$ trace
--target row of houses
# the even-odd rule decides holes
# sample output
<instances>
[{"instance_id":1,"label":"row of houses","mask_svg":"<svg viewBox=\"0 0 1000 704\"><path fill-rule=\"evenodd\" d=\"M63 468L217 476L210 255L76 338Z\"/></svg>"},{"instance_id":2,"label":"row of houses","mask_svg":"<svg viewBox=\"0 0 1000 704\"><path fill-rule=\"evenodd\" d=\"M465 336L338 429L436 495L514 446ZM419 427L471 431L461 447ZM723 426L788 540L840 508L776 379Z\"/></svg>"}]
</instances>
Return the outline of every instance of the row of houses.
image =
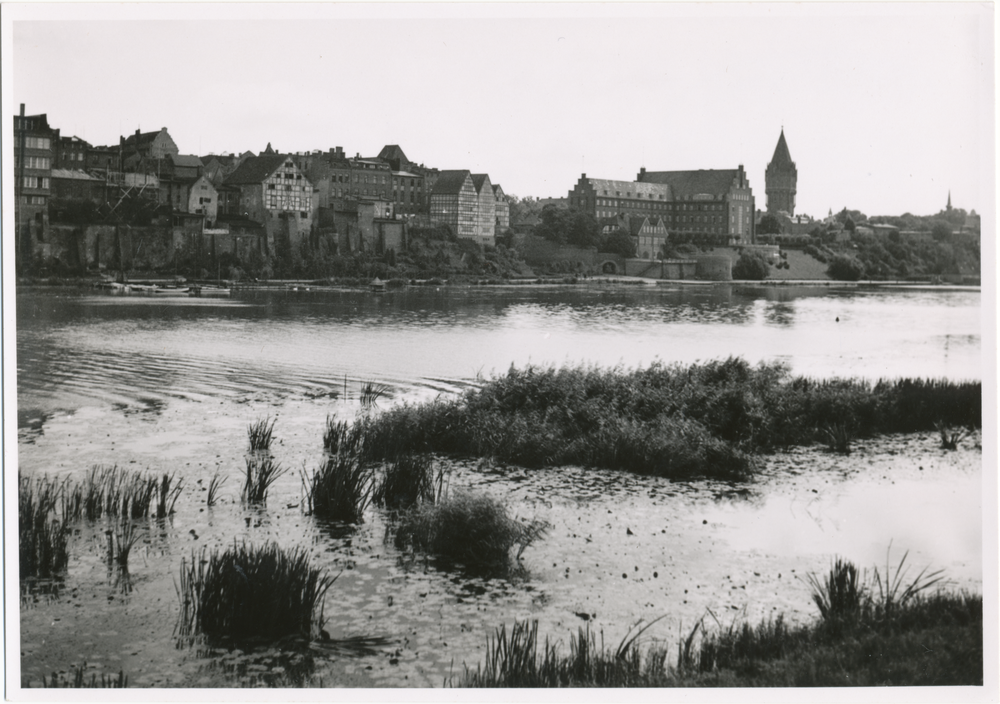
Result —
<instances>
[{"instance_id":1,"label":"row of houses","mask_svg":"<svg viewBox=\"0 0 1000 704\"><path fill-rule=\"evenodd\" d=\"M346 156L342 147L310 152L280 153L268 145L262 152L203 156L182 153L166 128L121 137L117 146L94 146L77 137L66 137L48 123L47 115L24 115L24 105L15 119L16 218L19 245L43 240L50 215L60 219L81 202L90 202L113 212L125 202L171 218L174 225L200 219L202 227L259 231L265 252L284 236L292 245L321 228L353 233L356 247L376 246L378 242L398 242L407 222L449 225L457 236L489 245L509 227L509 207L502 188L485 174L431 168L409 161L400 145L386 145L376 157Z\"/></svg>"}]
</instances>

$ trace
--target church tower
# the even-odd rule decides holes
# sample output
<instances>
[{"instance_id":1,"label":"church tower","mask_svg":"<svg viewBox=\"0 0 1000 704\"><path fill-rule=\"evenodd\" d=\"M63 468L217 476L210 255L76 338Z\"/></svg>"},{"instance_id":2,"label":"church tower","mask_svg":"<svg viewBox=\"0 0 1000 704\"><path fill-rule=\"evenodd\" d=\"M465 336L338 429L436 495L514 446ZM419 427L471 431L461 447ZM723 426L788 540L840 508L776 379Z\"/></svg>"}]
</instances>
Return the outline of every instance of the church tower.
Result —
<instances>
[{"instance_id":1,"label":"church tower","mask_svg":"<svg viewBox=\"0 0 1000 704\"><path fill-rule=\"evenodd\" d=\"M765 179L765 189L767 200L766 210L770 215L782 211L794 216L797 175L797 170L795 164L791 159L782 128L780 136L771 161L766 168Z\"/></svg>"}]
</instances>

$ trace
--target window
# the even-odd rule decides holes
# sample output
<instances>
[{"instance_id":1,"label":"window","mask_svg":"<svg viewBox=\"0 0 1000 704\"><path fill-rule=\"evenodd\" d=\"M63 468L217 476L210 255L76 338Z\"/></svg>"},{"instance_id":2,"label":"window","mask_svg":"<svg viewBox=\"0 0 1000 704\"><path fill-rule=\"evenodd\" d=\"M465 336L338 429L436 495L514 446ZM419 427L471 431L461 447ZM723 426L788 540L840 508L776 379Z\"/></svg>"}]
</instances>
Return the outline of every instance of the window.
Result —
<instances>
[{"instance_id":1,"label":"window","mask_svg":"<svg viewBox=\"0 0 1000 704\"><path fill-rule=\"evenodd\" d=\"M275 184L271 183L272 184L268 184L268 190L275 190Z\"/></svg>"},{"instance_id":2,"label":"window","mask_svg":"<svg viewBox=\"0 0 1000 704\"><path fill-rule=\"evenodd\" d=\"M306 211L300 211L300 216L303 218L308 218L308 212Z\"/></svg>"}]
</instances>

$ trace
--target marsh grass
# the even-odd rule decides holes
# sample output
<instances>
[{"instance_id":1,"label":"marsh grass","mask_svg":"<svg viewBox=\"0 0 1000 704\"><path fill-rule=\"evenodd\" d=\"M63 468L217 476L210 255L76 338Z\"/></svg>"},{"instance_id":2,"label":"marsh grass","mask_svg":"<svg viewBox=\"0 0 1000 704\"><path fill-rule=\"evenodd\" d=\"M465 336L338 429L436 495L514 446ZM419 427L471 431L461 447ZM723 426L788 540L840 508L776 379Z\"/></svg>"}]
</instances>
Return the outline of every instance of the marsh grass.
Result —
<instances>
[{"instance_id":1,"label":"marsh grass","mask_svg":"<svg viewBox=\"0 0 1000 704\"><path fill-rule=\"evenodd\" d=\"M209 508L213 507L217 502L219 497L218 496L221 487L225 482L228 477L223 477L217 472L211 479L207 488L207 492L206 503Z\"/></svg>"},{"instance_id":2,"label":"marsh grass","mask_svg":"<svg viewBox=\"0 0 1000 704\"><path fill-rule=\"evenodd\" d=\"M42 688L128 688L128 678L121 669L117 676L101 674L99 680L96 673L92 673L88 680L86 676L87 663L83 662L82 666L74 666L71 680L56 672L52 673L50 678L42 677ZM26 686L30 687L30 682Z\"/></svg>"},{"instance_id":3,"label":"marsh grass","mask_svg":"<svg viewBox=\"0 0 1000 704\"><path fill-rule=\"evenodd\" d=\"M124 518L117 521L114 526L106 531L108 546L107 554L109 563L113 562L123 567L127 567L130 554L132 549L141 536L135 524L131 519Z\"/></svg>"},{"instance_id":4,"label":"marsh grass","mask_svg":"<svg viewBox=\"0 0 1000 704\"><path fill-rule=\"evenodd\" d=\"M342 453L327 456L318 469L310 475L302 472L302 484L305 507L308 513L321 518L349 523L359 523L363 521L363 514L371 500L373 487L373 472L357 455Z\"/></svg>"},{"instance_id":5,"label":"marsh grass","mask_svg":"<svg viewBox=\"0 0 1000 704\"><path fill-rule=\"evenodd\" d=\"M337 421L328 416L323 438L324 449L328 455L348 454L353 455L360 455L365 437L362 423L349 423L345 421Z\"/></svg>"},{"instance_id":6,"label":"marsh grass","mask_svg":"<svg viewBox=\"0 0 1000 704\"><path fill-rule=\"evenodd\" d=\"M362 384L359 396L359 399L362 409L368 410L376 408L380 399L388 395L390 387L373 381L367 381Z\"/></svg>"},{"instance_id":7,"label":"marsh grass","mask_svg":"<svg viewBox=\"0 0 1000 704\"><path fill-rule=\"evenodd\" d=\"M266 504L268 492L271 486L282 476L287 473L287 469L281 467L273 458L257 454L246 458L244 479L241 489L241 501L245 504Z\"/></svg>"},{"instance_id":8,"label":"marsh grass","mask_svg":"<svg viewBox=\"0 0 1000 704\"><path fill-rule=\"evenodd\" d=\"M650 646L644 658L640 651L639 638L655 621L640 629L631 629L614 650L605 646L602 633L600 641L588 625L570 638L570 651L568 657L560 654L558 647L547 638L539 649L537 621L515 621L508 633L505 625L501 625L487 642L485 661L474 671L467 667L457 686L498 688L503 687L646 687L664 684L667 649L656 645Z\"/></svg>"},{"instance_id":9,"label":"marsh grass","mask_svg":"<svg viewBox=\"0 0 1000 704\"><path fill-rule=\"evenodd\" d=\"M820 428L818 432L820 437L827 447L828 451L845 455L850 454L851 450L851 444L854 434L848 425L844 423L835 423L828 426Z\"/></svg>"},{"instance_id":10,"label":"marsh grass","mask_svg":"<svg viewBox=\"0 0 1000 704\"><path fill-rule=\"evenodd\" d=\"M442 466L435 474L432 457L426 455L404 455L386 464L380 476L375 482L372 494L372 504L394 510L410 509L420 503L435 503L443 497L445 473Z\"/></svg>"},{"instance_id":11,"label":"marsh grass","mask_svg":"<svg viewBox=\"0 0 1000 704\"><path fill-rule=\"evenodd\" d=\"M65 484L42 476L31 478L18 473L18 520L19 574L21 579L32 577L48 577L60 573L68 564L68 551L69 531L65 524L56 518L56 508L65 490Z\"/></svg>"},{"instance_id":12,"label":"marsh grass","mask_svg":"<svg viewBox=\"0 0 1000 704\"><path fill-rule=\"evenodd\" d=\"M105 516L139 518L164 518L174 513L174 507L183 487L183 482L175 480L175 476L164 473L160 479L139 471L131 471L115 466L95 465L89 470L82 481L67 485L61 501L64 520L85 519L91 521L98 520Z\"/></svg>"},{"instance_id":13,"label":"marsh grass","mask_svg":"<svg viewBox=\"0 0 1000 704\"><path fill-rule=\"evenodd\" d=\"M261 453L269 451L273 435L273 430L276 420L264 418L248 425L248 430L249 448L251 453Z\"/></svg>"},{"instance_id":14,"label":"marsh grass","mask_svg":"<svg viewBox=\"0 0 1000 704\"><path fill-rule=\"evenodd\" d=\"M942 449L954 451L957 450L959 443L970 434L969 430L964 428L952 429L942 423L936 423L935 427L940 436Z\"/></svg>"},{"instance_id":15,"label":"marsh grass","mask_svg":"<svg viewBox=\"0 0 1000 704\"><path fill-rule=\"evenodd\" d=\"M626 470L675 478L706 476L730 479L753 475L755 454L790 446L812 444L822 430L849 430L859 439L885 433L919 432L933 429L936 423L972 427L981 427L981 382L901 379L874 383L860 379L814 380L790 375L786 366L775 363L752 365L737 357L688 365L654 364L644 369L579 367L511 369L454 399L439 399L425 404L397 406L363 422L365 452L370 459L389 460L406 453L438 453L490 458L531 468L571 464Z\"/></svg>"},{"instance_id":16,"label":"marsh grass","mask_svg":"<svg viewBox=\"0 0 1000 704\"><path fill-rule=\"evenodd\" d=\"M538 520L522 521L510 517L503 503L487 495L467 493L456 493L435 503L422 503L403 513L392 528L394 543L400 549L416 549L455 562L471 566L484 565L504 565L509 562L511 550L516 547L515 559L519 559L524 550L536 540L544 536L550 527L546 522Z\"/></svg>"},{"instance_id":17,"label":"marsh grass","mask_svg":"<svg viewBox=\"0 0 1000 704\"><path fill-rule=\"evenodd\" d=\"M326 592L336 579L311 566L308 553L304 549L284 550L272 542L260 547L235 544L224 551L192 553L190 563L182 558L179 584L174 584L182 607L177 630L180 635L202 634L215 638L275 640L290 636L310 639L318 634L324 622L323 605Z\"/></svg>"}]
</instances>

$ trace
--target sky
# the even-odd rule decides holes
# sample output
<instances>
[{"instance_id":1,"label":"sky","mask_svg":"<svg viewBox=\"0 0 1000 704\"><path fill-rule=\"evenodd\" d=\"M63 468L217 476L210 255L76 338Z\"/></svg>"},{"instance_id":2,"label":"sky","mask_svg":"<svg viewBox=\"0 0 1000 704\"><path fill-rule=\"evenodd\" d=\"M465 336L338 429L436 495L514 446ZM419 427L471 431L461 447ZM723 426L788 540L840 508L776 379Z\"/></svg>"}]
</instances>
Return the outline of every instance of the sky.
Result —
<instances>
[{"instance_id":1,"label":"sky","mask_svg":"<svg viewBox=\"0 0 1000 704\"><path fill-rule=\"evenodd\" d=\"M25 102L27 114L47 113L50 125L96 145L117 144L119 136L166 127L182 153L261 152L269 142L282 153L341 147L350 155L375 156L385 144L399 144L412 161L434 167L485 172L510 195L564 197L582 175L632 181L639 170L746 169L759 209L765 206L764 173L782 129L798 171L797 212L819 217L846 207L869 214L934 214L944 207L950 190L954 206L991 212L995 185L993 4L609 4L283 5L5 5L3 23L5 52L4 111L10 116Z\"/></svg>"}]
</instances>

